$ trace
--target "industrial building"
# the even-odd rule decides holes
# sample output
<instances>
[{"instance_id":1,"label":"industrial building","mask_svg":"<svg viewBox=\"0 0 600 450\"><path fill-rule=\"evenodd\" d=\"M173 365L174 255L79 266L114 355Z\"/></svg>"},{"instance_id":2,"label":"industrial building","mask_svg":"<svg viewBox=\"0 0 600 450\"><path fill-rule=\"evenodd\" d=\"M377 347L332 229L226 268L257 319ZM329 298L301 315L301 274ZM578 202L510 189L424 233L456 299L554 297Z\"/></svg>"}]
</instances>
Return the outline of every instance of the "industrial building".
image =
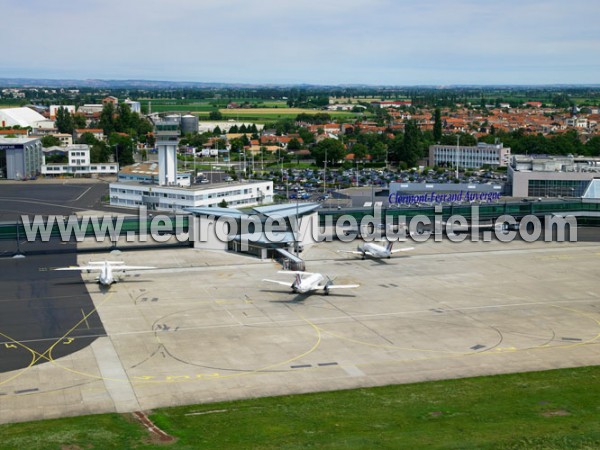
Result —
<instances>
[{"instance_id":1,"label":"industrial building","mask_svg":"<svg viewBox=\"0 0 600 450\"><path fill-rule=\"evenodd\" d=\"M512 197L584 197L594 179L600 179L600 158L586 157L536 155L514 155L512 159L507 172Z\"/></svg>"},{"instance_id":2,"label":"industrial building","mask_svg":"<svg viewBox=\"0 0 600 450\"><path fill-rule=\"evenodd\" d=\"M10 108L0 109L0 127L11 127L18 126L22 128L26 128L29 127L33 129L39 128L40 123L48 122L46 118L32 109L27 107L21 107L17 108Z\"/></svg>"},{"instance_id":3,"label":"industrial building","mask_svg":"<svg viewBox=\"0 0 600 450\"><path fill-rule=\"evenodd\" d=\"M502 143L494 144L479 143L475 146L433 145L429 147L429 165L434 166L455 167L471 169L478 169L487 166L492 168L505 167L510 163L511 149L508 147L504 147Z\"/></svg>"},{"instance_id":4,"label":"industrial building","mask_svg":"<svg viewBox=\"0 0 600 450\"><path fill-rule=\"evenodd\" d=\"M0 178L4 178L14 180L21 180L36 177L40 172L43 161L42 148L42 144L40 138L18 137L0 137Z\"/></svg>"}]
</instances>

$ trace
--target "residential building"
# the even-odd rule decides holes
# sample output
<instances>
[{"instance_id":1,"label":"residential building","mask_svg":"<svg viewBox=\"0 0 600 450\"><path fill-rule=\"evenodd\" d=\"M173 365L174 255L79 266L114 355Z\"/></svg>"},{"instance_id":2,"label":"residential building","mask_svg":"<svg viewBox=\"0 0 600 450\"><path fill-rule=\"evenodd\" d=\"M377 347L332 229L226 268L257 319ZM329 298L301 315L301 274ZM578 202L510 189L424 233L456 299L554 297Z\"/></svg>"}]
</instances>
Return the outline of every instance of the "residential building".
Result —
<instances>
[{"instance_id":1,"label":"residential building","mask_svg":"<svg viewBox=\"0 0 600 450\"><path fill-rule=\"evenodd\" d=\"M50 119L54 120L56 117L57 112L59 108L63 108L67 110L70 114L74 114L76 111L76 109L74 105L50 105L49 109L49 113Z\"/></svg>"},{"instance_id":2,"label":"residential building","mask_svg":"<svg viewBox=\"0 0 600 450\"><path fill-rule=\"evenodd\" d=\"M71 134L65 133L52 133L52 137L53 136L60 140L61 144L60 145L65 147L73 144L73 137Z\"/></svg>"},{"instance_id":3,"label":"residential building","mask_svg":"<svg viewBox=\"0 0 600 450\"><path fill-rule=\"evenodd\" d=\"M74 137L75 141L79 141L83 135L83 134L88 133L92 134L97 140L102 141L104 140L104 133L103 129L100 129L85 128L81 129L75 129L74 133Z\"/></svg>"}]
</instances>

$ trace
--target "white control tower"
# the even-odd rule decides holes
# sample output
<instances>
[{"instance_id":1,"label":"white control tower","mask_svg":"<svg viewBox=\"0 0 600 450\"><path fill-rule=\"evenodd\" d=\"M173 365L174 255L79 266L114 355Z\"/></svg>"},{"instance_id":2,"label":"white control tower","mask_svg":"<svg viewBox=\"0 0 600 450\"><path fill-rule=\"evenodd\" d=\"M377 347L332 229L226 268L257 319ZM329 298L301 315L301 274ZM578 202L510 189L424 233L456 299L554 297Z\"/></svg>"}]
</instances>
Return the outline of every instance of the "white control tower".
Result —
<instances>
[{"instance_id":1,"label":"white control tower","mask_svg":"<svg viewBox=\"0 0 600 450\"><path fill-rule=\"evenodd\" d=\"M169 119L163 119L155 122L155 136L159 159L159 185L176 185L177 179L177 150L180 134L180 124L179 120Z\"/></svg>"}]
</instances>

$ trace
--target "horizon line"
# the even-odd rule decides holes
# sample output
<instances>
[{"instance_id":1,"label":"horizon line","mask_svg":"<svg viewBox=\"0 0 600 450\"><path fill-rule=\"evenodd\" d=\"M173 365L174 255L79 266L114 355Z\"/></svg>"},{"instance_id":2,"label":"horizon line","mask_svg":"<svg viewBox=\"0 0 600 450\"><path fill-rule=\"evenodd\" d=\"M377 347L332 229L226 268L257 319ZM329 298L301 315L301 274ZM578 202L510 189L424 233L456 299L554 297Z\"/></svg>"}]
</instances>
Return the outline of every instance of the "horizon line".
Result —
<instances>
[{"instance_id":1,"label":"horizon line","mask_svg":"<svg viewBox=\"0 0 600 450\"><path fill-rule=\"evenodd\" d=\"M295 87L299 86L316 87L333 87L346 88L359 87L382 88L436 88L485 87L600 87L600 83L582 83L572 82L550 83L521 83L491 83L487 84L479 83L467 83L407 84L383 84L361 83L341 83L337 84L327 83L293 82L229 82L207 81L189 81L161 80L137 78L86 78L20 77L0 77L0 82L24 83L36 83L41 87L43 82L80 83L91 83L95 82L104 83L153 83L187 85L204 85L262 87Z\"/></svg>"}]
</instances>

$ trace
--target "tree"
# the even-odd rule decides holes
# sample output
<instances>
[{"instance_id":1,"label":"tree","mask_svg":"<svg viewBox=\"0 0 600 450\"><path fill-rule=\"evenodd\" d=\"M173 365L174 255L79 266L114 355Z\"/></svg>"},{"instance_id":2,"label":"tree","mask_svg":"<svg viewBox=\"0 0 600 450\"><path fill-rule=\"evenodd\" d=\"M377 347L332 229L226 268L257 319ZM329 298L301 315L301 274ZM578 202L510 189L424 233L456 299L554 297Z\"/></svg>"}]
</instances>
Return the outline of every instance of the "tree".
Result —
<instances>
[{"instance_id":1,"label":"tree","mask_svg":"<svg viewBox=\"0 0 600 450\"><path fill-rule=\"evenodd\" d=\"M86 119L85 115L81 114L82 113L72 114L75 129L81 129L86 127Z\"/></svg>"},{"instance_id":2,"label":"tree","mask_svg":"<svg viewBox=\"0 0 600 450\"><path fill-rule=\"evenodd\" d=\"M363 144L359 143L356 143L352 148L352 152L354 153L354 157L355 161L358 160L363 160L367 156L368 150L367 146Z\"/></svg>"},{"instance_id":3,"label":"tree","mask_svg":"<svg viewBox=\"0 0 600 450\"><path fill-rule=\"evenodd\" d=\"M45 135L47 136L42 137L41 142L43 147L45 148L55 146L60 146L61 142L60 139L54 136L50 135Z\"/></svg>"},{"instance_id":4,"label":"tree","mask_svg":"<svg viewBox=\"0 0 600 450\"><path fill-rule=\"evenodd\" d=\"M297 138L291 138L289 142L287 148L288 150L293 151L298 150L302 148L302 146L300 142Z\"/></svg>"},{"instance_id":5,"label":"tree","mask_svg":"<svg viewBox=\"0 0 600 450\"><path fill-rule=\"evenodd\" d=\"M100 115L100 126L103 130L105 136L110 136L116 129L115 110L114 106L111 102L107 102L104 106Z\"/></svg>"},{"instance_id":6,"label":"tree","mask_svg":"<svg viewBox=\"0 0 600 450\"><path fill-rule=\"evenodd\" d=\"M415 120L408 120L405 124L404 134L395 138L392 142L392 154L395 160L402 162L405 162L408 167L412 167L416 165L417 161L423 156L421 141L422 137L420 130Z\"/></svg>"},{"instance_id":7,"label":"tree","mask_svg":"<svg viewBox=\"0 0 600 450\"><path fill-rule=\"evenodd\" d=\"M223 114L217 109L210 111L209 115L209 119L212 120L222 120L223 118Z\"/></svg>"},{"instance_id":8,"label":"tree","mask_svg":"<svg viewBox=\"0 0 600 450\"><path fill-rule=\"evenodd\" d=\"M114 151L115 160L119 159L118 160L119 165L122 166L129 165L134 163L133 154L133 142L131 138L127 136L123 136L117 133L112 133L109 138L109 145Z\"/></svg>"},{"instance_id":9,"label":"tree","mask_svg":"<svg viewBox=\"0 0 600 450\"><path fill-rule=\"evenodd\" d=\"M91 146L99 142L94 136L91 132L86 132L81 135L81 136L78 143L90 145Z\"/></svg>"},{"instance_id":10,"label":"tree","mask_svg":"<svg viewBox=\"0 0 600 450\"><path fill-rule=\"evenodd\" d=\"M228 206L227 200L223 199L218 203L218 207L223 208L227 208Z\"/></svg>"},{"instance_id":11,"label":"tree","mask_svg":"<svg viewBox=\"0 0 600 450\"><path fill-rule=\"evenodd\" d=\"M115 127L116 131L123 132L130 134L132 129L135 129L135 122L131 110L130 105L123 102L117 106L117 117L115 121Z\"/></svg>"},{"instance_id":12,"label":"tree","mask_svg":"<svg viewBox=\"0 0 600 450\"><path fill-rule=\"evenodd\" d=\"M339 160L343 159L345 155L345 147L339 140L331 138L324 139L315 146L311 153L314 158L315 158L317 165L322 166L327 158L327 165L333 165L337 164Z\"/></svg>"},{"instance_id":13,"label":"tree","mask_svg":"<svg viewBox=\"0 0 600 450\"><path fill-rule=\"evenodd\" d=\"M442 135L442 128L441 113L440 108L435 108L434 118L433 137L435 142L438 143L441 141Z\"/></svg>"},{"instance_id":14,"label":"tree","mask_svg":"<svg viewBox=\"0 0 600 450\"><path fill-rule=\"evenodd\" d=\"M385 161L387 160L387 156L388 146L385 144L381 142L376 142L371 149L371 155L373 160L378 161Z\"/></svg>"},{"instance_id":15,"label":"tree","mask_svg":"<svg viewBox=\"0 0 600 450\"><path fill-rule=\"evenodd\" d=\"M59 133L65 133L72 134L74 130L74 122L72 116L67 109L62 106L58 108L56 115L55 125Z\"/></svg>"},{"instance_id":16,"label":"tree","mask_svg":"<svg viewBox=\"0 0 600 450\"><path fill-rule=\"evenodd\" d=\"M110 148L106 144L102 142L97 143L92 145L90 151L90 159L91 163L104 163L109 162L110 153Z\"/></svg>"},{"instance_id":17,"label":"tree","mask_svg":"<svg viewBox=\"0 0 600 450\"><path fill-rule=\"evenodd\" d=\"M596 157L600 156L600 136L595 136L588 140L588 141L585 145L585 150L587 155Z\"/></svg>"},{"instance_id":18,"label":"tree","mask_svg":"<svg viewBox=\"0 0 600 450\"><path fill-rule=\"evenodd\" d=\"M231 146L231 150L235 152L239 152L243 147L244 146L242 140L239 138L234 138L229 141Z\"/></svg>"}]
</instances>

